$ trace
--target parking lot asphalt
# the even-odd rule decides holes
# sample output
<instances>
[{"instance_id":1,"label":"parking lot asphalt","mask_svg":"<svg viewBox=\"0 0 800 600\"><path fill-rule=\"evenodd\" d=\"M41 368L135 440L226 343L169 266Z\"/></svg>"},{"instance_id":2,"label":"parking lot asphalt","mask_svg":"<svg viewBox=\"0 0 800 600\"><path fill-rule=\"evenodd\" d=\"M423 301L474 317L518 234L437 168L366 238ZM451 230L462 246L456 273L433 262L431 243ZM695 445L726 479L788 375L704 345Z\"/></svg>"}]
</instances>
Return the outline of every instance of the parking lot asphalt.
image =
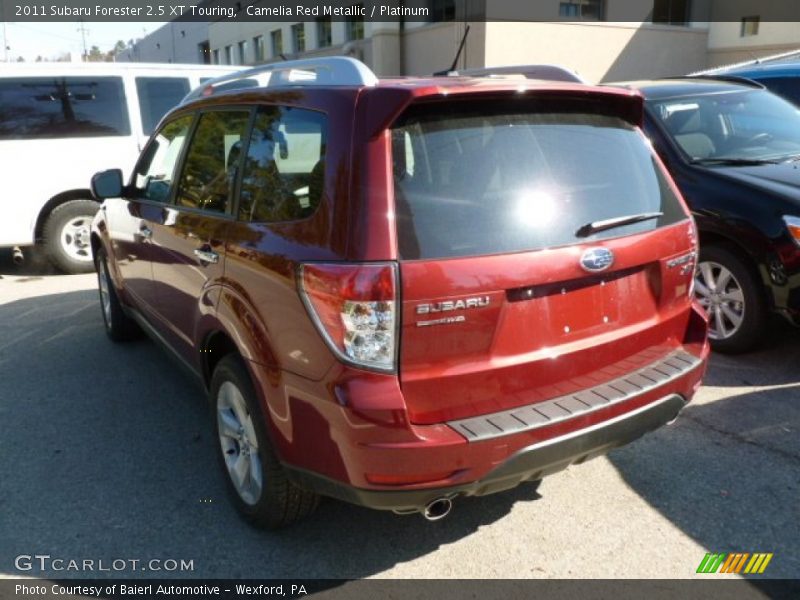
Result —
<instances>
[{"instance_id":1,"label":"parking lot asphalt","mask_svg":"<svg viewBox=\"0 0 800 600\"><path fill-rule=\"evenodd\" d=\"M49 577L334 578L692 578L706 552L774 552L764 577L800 578L800 332L779 322L773 323L767 348L744 356L713 356L705 385L678 421L620 450L547 478L536 493L528 486L485 498L457 500L449 518L432 524L417 516L398 516L326 500L308 521L276 533L253 530L238 518L227 499L222 472L217 467L207 411L200 390L161 349L147 340L116 346L104 336L94 275L60 276L37 264L17 268L2 254L0 268L0 577ZM120 572L81 572L15 568L16 556L37 554L65 559L124 560L176 559L193 561L192 572L158 572L127 568Z\"/></svg>"}]
</instances>

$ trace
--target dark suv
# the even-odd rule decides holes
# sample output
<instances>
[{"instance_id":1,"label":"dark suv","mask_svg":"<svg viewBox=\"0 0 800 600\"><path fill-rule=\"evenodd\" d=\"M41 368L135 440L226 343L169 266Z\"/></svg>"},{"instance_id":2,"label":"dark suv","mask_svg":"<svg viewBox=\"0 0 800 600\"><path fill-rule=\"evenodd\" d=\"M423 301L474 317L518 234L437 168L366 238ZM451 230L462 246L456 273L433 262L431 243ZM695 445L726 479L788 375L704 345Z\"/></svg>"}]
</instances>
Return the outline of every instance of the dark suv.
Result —
<instances>
[{"instance_id":1,"label":"dark suv","mask_svg":"<svg viewBox=\"0 0 800 600\"><path fill-rule=\"evenodd\" d=\"M240 74L260 85L235 91L232 81L218 81L166 117L146 147L127 186L116 169L95 175L92 189L103 202L92 235L105 323L112 340L123 340L143 328L188 366L208 388L221 458L237 508L252 521L272 528L310 513L319 493L370 507L442 518L455 497L503 491L608 451L674 419L699 387L707 359L706 320L691 291L698 240L686 206L641 132L642 98L636 93L561 83L454 77L378 81L363 64L343 57L281 63Z\"/></svg>"},{"instance_id":2,"label":"dark suv","mask_svg":"<svg viewBox=\"0 0 800 600\"><path fill-rule=\"evenodd\" d=\"M693 212L699 230L701 251L695 290L699 300L710 313L709 336L715 350L736 352L753 348L764 334L769 311L779 312L796 325L800 320L800 127L798 108L755 83L696 78L657 80L620 84L643 94L646 100L645 128Z\"/></svg>"}]
</instances>

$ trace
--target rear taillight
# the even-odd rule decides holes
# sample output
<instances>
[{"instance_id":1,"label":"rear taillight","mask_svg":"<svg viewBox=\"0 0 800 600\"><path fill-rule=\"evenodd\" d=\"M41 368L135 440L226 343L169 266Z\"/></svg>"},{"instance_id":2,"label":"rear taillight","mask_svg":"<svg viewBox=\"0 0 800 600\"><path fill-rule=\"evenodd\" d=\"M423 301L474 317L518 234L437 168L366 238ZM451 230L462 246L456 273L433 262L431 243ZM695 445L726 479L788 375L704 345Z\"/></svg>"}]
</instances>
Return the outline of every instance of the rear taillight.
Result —
<instances>
[{"instance_id":1,"label":"rear taillight","mask_svg":"<svg viewBox=\"0 0 800 600\"><path fill-rule=\"evenodd\" d=\"M376 264L328 264L312 263L301 265L298 278L301 297L315 324L331 350L343 361L360 367L394 373L396 367L398 318L397 309L397 277L395 265L390 263Z\"/></svg>"}]
</instances>

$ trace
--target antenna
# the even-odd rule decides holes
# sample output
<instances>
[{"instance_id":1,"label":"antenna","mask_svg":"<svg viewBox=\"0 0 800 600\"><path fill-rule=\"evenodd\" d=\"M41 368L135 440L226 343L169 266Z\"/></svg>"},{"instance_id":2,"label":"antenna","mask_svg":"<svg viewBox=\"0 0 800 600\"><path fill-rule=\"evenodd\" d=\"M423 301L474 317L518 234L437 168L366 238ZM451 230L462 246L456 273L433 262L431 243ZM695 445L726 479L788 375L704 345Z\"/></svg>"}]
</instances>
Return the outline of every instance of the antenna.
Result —
<instances>
[{"instance_id":1,"label":"antenna","mask_svg":"<svg viewBox=\"0 0 800 600\"><path fill-rule=\"evenodd\" d=\"M452 71L456 70L458 61L465 46L466 41L470 30L470 25L466 25L465 31L460 43L459 47L453 62L449 70Z\"/></svg>"}]
</instances>

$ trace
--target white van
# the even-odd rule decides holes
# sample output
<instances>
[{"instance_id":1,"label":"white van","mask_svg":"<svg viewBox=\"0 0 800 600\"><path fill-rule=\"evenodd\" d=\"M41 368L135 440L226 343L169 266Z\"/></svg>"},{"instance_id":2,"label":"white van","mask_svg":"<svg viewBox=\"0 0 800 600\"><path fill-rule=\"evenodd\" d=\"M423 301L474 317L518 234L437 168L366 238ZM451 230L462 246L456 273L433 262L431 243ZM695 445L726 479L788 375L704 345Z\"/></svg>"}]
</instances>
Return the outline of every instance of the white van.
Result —
<instances>
[{"instance_id":1,"label":"white van","mask_svg":"<svg viewBox=\"0 0 800 600\"><path fill-rule=\"evenodd\" d=\"M23 247L42 242L52 262L62 270L72 273L92 271L93 267L89 239L89 226L99 205L93 199L88 185L93 174L111 166L126 165L132 168L143 146L163 115L196 87L207 80L233 71L238 67L223 66L125 63L38 63L34 64L5 64L0 72L0 163L4 177L0 193L0 247Z\"/></svg>"}]
</instances>

